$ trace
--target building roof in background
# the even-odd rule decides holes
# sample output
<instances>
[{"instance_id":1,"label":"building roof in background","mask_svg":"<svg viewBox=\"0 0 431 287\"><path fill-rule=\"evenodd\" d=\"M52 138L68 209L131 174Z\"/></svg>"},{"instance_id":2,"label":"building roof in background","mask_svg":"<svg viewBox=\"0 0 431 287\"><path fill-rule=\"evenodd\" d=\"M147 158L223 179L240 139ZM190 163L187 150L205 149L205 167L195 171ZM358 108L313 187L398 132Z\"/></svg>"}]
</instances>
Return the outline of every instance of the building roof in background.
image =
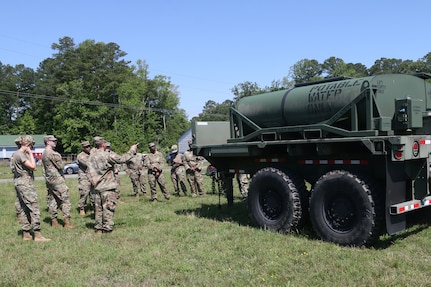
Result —
<instances>
[{"instance_id":1,"label":"building roof in background","mask_svg":"<svg viewBox=\"0 0 431 287\"><path fill-rule=\"evenodd\" d=\"M11 147L16 147L15 140L18 137L23 135L0 135L0 148ZM45 134L41 135L31 135L34 139L36 143L35 142L35 146L45 146L44 141Z\"/></svg>"}]
</instances>

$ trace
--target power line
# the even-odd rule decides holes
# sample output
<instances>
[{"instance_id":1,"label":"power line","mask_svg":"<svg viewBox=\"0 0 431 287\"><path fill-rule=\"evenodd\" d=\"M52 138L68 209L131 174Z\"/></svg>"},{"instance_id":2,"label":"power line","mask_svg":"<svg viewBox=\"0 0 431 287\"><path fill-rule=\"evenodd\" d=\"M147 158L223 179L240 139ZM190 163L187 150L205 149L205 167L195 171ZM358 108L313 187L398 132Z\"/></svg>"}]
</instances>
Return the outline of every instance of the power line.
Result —
<instances>
[{"instance_id":1,"label":"power line","mask_svg":"<svg viewBox=\"0 0 431 287\"><path fill-rule=\"evenodd\" d=\"M86 101L67 98L63 98L45 95L41 95L28 93L14 92L12 91L0 90L0 94L12 96L34 98L62 102L67 102L85 105L99 106L103 106L115 108L120 108L136 110L144 111L145 110L149 111L153 111L165 113L173 110L169 109L148 108L140 106L125 105L112 103L108 103L95 101Z\"/></svg>"}]
</instances>

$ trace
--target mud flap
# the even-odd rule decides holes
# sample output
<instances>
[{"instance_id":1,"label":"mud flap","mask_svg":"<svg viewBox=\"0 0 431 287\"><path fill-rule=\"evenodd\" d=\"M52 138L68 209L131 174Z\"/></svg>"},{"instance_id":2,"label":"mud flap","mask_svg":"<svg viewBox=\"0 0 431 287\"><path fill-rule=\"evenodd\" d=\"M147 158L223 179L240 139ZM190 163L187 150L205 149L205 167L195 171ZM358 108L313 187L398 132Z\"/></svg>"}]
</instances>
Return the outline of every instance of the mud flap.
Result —
<instances>
[{"instance_id":1,"label":"mud flap","mask_svg":"<svg viewBox=\"0 0 431 287\"><path fill-rule=\"evenodd\" d=\"M387 158L386 163L386 187L385 208L386 226L387 232L391 235L401 231L406 228L406 214L394 215L390 215L390 207L391 205L406 201L406 183L405 168L405 164L402 162L397 163L391 162Z\"/></svg>"}]
</instances>

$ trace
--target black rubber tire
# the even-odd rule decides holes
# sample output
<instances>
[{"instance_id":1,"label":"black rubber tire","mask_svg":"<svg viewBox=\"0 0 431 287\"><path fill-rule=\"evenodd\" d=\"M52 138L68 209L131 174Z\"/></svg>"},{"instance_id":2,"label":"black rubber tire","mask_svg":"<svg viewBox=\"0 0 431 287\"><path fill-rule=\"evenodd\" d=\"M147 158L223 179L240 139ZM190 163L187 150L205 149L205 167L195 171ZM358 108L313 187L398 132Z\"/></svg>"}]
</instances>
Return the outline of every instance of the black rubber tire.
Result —
<instances>
[{"instance_id":1,"label":"black rubber tire","mask_svg":"<svg viewBox=\"0 0 431 287\"><path fill-rule=\"evenodd\" d=\"M375 206L381 202L372 198L375 191L371 190L372 185L367 185L365 181L358 176L347 171L341 170L335 170L323 175L315 184L311 192L310 207L310 219L314 230L322 240L336 243L342 245L355 246L370 245L379 237L382 218L379 211L382 206Z\"/></svg>"},{"instance_id":2,"label":"black rubber tire","mask_svg":"<svg viewBox=\"0 0 431 287\"><path fill-rule=\"evenodd\" d=\"M301 219L301 206L300 197L297 188L291 178L283 172L274 168L263 168L256 173L252 178L249 189L247 202L248 206L249 216L253 224L262 228L282 232L289 232L295 230Z\"/></svg>"},{"instance_id":3,"label":"black rubber tire","mask_svg":"<svg viewBox=\"0 0 431 287\"><path fill-rule=\"evenodd\" d=\"M73 174L73 169L70 167L66 169L66 173L70 175Z\"/></svg>"}]
</instances>

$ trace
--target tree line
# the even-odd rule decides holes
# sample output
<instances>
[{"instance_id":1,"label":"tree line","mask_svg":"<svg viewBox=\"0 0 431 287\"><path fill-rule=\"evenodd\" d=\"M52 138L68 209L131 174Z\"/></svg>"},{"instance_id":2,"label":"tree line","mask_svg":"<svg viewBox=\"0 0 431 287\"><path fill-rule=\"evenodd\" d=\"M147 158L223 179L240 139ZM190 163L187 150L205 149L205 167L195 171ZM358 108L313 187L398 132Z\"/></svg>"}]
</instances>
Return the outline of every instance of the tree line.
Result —
<instances>
[{"instance_id":1,"label":"tree line","mask_svg":"<svg viewBox=\"0 0 431 287\"><path fill-rule=\"evenodd\" d=\"M127 54L115 43L105 43L88 40L76 45L71 37L65 37L52 45L55 54L40 63L36 71L21 64L14 67L0 63L0 92L1 102L0 129L2 134L54 134L60 141L60 148L62 153L78 153L81 148L80 143L84 140L92 140L92 137L98 135L106 137L116 151L125 151L133 143L139 142L144 149L150 140L156 142L161 146L168 146L176 142L179 136L190 127L185 111L179 108L179 99L177 88L167 76L159 75L149 78L148 65L140 59L135 66L123 59Z\"/></svg>"},{"instance_id":2,"label":"tree line","mask_svg":"<svg viewBox=\"0 0 431 287\"><path fill-rule=\"evenodd\" d=\"M91 140L94 135L104 136L110 141L114 149L119 152L126 151L130 144L138 142L145 148L148 142L153 141L163 148L172 145L190 126L185 110L179 108L179 95L176 85L165 75L149 76L149 67L145 61L139 59L135 65L123 59L128 54L121 50L119 44L98 42L86 40L76 45L73 39L66 36L51 45L53 52L52 56L42 61L36 70L27 67L23 64L13 66L0 62L0 134L53 134L60 139L60 153L79 153L81 140ZM359 63L345 63L341 58L331 57L320 63L316 60L302 59L287 70L287 76L282 79L273 81L269 86L261 87L255 82L248 81L235 85L231 90L233 99L227 99L221 103L210 100L206 102L200 114L191 120L228 120L229 109L240 98L256 94L290 88L297 84L337 76L360 77L388 73L431 73L431 52L416 61L381 58L369 68Z\"/></svg>"}]
</instances>

